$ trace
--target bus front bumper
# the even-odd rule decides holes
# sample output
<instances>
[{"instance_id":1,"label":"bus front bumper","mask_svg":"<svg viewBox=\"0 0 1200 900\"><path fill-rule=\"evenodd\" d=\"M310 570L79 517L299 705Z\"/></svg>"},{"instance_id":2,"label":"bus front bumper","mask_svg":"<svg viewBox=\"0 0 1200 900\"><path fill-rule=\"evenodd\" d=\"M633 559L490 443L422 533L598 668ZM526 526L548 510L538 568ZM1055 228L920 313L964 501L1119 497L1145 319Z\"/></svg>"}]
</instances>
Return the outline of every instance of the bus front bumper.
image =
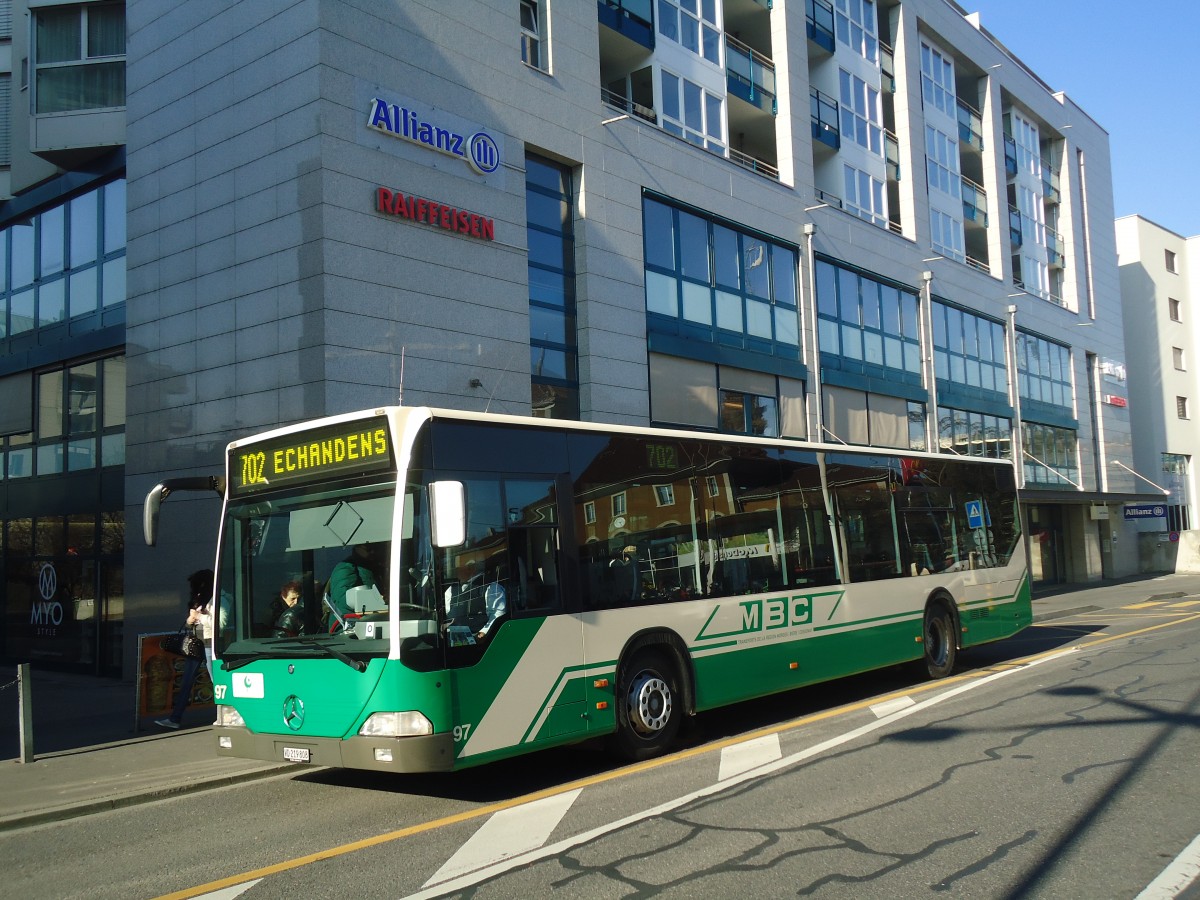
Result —
<instances>
[{"instance_id":1,"label":"bus front bumper","mask_svg":"<svg viewBox=\"0 0 1200 900\"><path fill-rule=\"evenodd\" d=\"M450 733L398 738L356 736L348 739L327 738L285 734L260 734L241 727L214 727L217 755L280 762L292 762L310 765L408 773L450 771L454 768L454 740Z\"/></svg>"}]
</instances>

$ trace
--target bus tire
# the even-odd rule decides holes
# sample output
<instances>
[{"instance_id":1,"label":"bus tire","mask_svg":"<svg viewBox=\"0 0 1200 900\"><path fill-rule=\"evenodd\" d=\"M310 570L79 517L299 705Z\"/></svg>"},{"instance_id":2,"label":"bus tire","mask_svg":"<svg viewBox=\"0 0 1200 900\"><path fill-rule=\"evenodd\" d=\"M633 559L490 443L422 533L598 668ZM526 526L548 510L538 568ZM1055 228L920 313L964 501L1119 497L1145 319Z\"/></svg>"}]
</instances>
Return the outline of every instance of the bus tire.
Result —
<instances>
[{"instance_id":1,"label":"bus tire","mask_svg":"<svg viewBox=\"0 0 1200 900\"><path fill-rule=\"evenodd\" d=\"M957 639L954 616L942 602L933 602L926 607L923 628L924 664L930 678L937 679L949 676L955 667L957 652Z\"/></svg>"},{"instance_id":2,"label":"bus tire","mask_svg":"<svg viewBox=\"0 0 1200 900\"><path fill-rule=\"evenodd\" d=\"M647 759L665 752L678 733L683 713L679 674L667 654L652 648L642 648L635 652L626 666L618 697L618 719L615 740L617 752L626 759L634 761Z\"/></svg>"}]
</instances>

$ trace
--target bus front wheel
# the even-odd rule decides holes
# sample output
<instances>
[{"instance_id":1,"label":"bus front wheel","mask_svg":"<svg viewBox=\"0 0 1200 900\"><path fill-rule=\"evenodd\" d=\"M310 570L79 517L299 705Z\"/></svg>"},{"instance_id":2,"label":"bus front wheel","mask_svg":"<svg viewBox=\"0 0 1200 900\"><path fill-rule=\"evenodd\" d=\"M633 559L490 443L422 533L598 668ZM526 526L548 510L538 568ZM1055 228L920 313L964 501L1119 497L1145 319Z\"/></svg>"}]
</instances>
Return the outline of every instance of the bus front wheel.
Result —
<instances>
[{"instance_id":1,"label":"bus front wheel","mask_svg":"<svg viewBox=\"0 0 1200 900\"><path fill-rule=\"evenodd\" d=\"M956 663L957 643L953 616L943 605L936 603L927 607L924 619L923 635L924 657L925 666L930 677L936 679L950 675Z\"/></svg>"},{"instance_id":2,"label":"bus front wheel","mask_svg":"<svg viewBox=\"0 0 1200 900\"><path fill-rule=\"evenodd\" d=\"M663 653L651 650L641 650L634 655L626 669L627 675L621 686L616 742L618 752L628 760L642 760L661 754L671 743L679 730L681 717L679 679L676 668Z\"/></svg>"}]
</instances>

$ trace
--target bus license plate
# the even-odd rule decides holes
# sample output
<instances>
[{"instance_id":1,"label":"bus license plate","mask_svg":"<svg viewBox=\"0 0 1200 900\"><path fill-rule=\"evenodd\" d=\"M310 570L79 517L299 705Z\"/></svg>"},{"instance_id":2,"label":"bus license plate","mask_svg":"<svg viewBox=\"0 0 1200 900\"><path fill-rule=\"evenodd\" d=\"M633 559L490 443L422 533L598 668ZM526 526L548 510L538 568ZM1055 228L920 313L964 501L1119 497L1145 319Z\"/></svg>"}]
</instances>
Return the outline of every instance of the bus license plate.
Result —
<instances>
[{"instance_id":1,"label":"bus license plate","mask_svg":"<svg viewBox=\"0 0 1200 900\"><path fill-rule=\"evenodd\" d=\"M283 747L283 758L288 761L306 763L310 761L310 750L306 748Z\"/></svg>"}]
</instances>

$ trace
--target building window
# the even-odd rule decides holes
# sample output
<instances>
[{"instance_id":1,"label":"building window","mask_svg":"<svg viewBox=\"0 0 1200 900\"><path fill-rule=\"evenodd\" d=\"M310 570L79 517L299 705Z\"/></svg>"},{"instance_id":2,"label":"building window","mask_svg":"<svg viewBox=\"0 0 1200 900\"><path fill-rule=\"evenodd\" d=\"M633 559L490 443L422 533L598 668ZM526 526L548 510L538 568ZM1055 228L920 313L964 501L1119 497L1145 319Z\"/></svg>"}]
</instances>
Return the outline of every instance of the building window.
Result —
<instances>
[{"instance_id":1,"label":"building window","mask_svg":"<svg viewBox=\"0 0 1200 900\"><path fill-rule=\"evenodd\" d=\"M1186 371L1184 352L1182 348L1176 347L1172 347L1173 364L1175 369L1181 371Z\"/></svg>"},{"instance_id":2,"label":"building window","mask_svg":"<svg viewBox=\"0 0 1200 900\"><path fill-rule=\"evenodd\" d=\"M720 37L716 17L716 4L711 0L698 3L697 0L658 0L658 30L662 36L679 44L686 49L716 65L720 65Z\"/></svg>"},{"instance_id":3,"label":"building window","mask_svg":"<svg viewBox=\"0 0 1200 900\"><path fill-rule=\"evenodd\" d=\"M1072 368L1069 348L1019 331L1016 338L1016 351L1019 379L1020 397L1068 409L1073 409Z\"/></svg>"},{"instance_id":4,"label":"building window","mask_svg":"<svg viewBox=\"0 0 1200 900\"><path fill-rule=\"evenodd\" d=\"M1188 407L1188 398L1183 396L1176 396L1177 418L1186 420L1190 418Z\"/></svg>"},{"instance_id":5,"label":"building window","mask_svg":"<svg viewBox=\"0 0 1200 900\"><path fill-rule=\"evenodd\" d=\"M7 166L11 164L11 74L0 74L0 166Z\"/></svg>"},{"instance_id":6,"label":"building window","mask_svg":"<svg viewBox=\"0 0 1200 900\"><path fill-rule=\"evenodd\" d=\"M875 4L873 0L835 0L835 31L837 39L859 55L872 62L876 62L878 58L878 47Z\"/></svg>"},{"instance_id":7,"label":"building window","mask_svg":"<svg viewBox=\"0 0 1200 900\"><path fill-rule=\"evenodd\" d=\"M125 106L125 3L119 2L88 4L71 7L52 7L34 10L35 111L40 114L90 109L116 108Z\"/></svg>"},{"instance_id":8,"label":"building window","mask_svg":"<svg viewBox=\"0 0 1200 900\"><path fill-rule=\"evenodd\" d=\"M726 145L723 128L723 99L704 90L698 85L664 69L661 73L661 88L663 109L662 128L667 132L720 155L724 155Z\"/></svg>"},{"instance_id":9,"label":"building window","mask_svg":"<svg viewBox=\"0 0 1200 900\"><path fill-rule=\"evenodd\" d=\"M879 90L843 69L840 73L840 132L845 140L858 144L881 158L884 154L882 121Z\"/></svg>"},{"instance_id":10,"label":"building window","mask_svg":"<svg viewBox=\"0 0 1200 900\"><path fill-rule=\"evenodd\" d=\"M797 289L798 251L731 225L648 198L643 201L646 306L649 327L653 330L793 360L799 360Z\"/></svg>"},{"instance_id":11,"label":"building window","mask_svg":"<svg viewBox=\"0 0 1200 900\"><path fill-rule=\"evenodd\" d=\"M1169 314L1171 321L1177 322L1181 322L1181 305L1179 300L1174 298L1168 298Z\"/></svg>"},{"instance_id":12,"label":"building window","mask_svg":"<svg viewBox=\"0 0 1200 900\"><path fill-rule=\"evenodd\" d=\"M612 517L617 518L625 515L627 507L626 500L626 492L622 492L611 495L611 503Z\"/></svg>"},{"instance_id":13,"label":"building window","mask_svg":"<svg viewBox=\"0 0 1200 900\"><path fill-rule=\"evenodd\" d=\"M121 355L39 371L33 381L35 400L32 431L0 438L0 478L16 479L36 476L48 476L125 464L125 357Z\"/></svg>"},{"instance_id":14,"label":"building window","mask_svg":"<svg viewBox=\"0 0 1200 900\"><path fill-rule=\"evenodd\" d=\"M908 430L909 436L909 448L918 451L923 451L927 450L925 427L925 403L908 400L907 407Z\"/></svg>"},{"instance_id":15,"label":"building window","mask_svg":"<svg viewBox=\"0 0 1200 900\"><path fill-rule=\"evenodd\" d=\"M1024 421L1022 428L1023 441L1025 480L1027 484L1039 484L1062 487L1068 484L1078 484L1079 476L1077 435L1075 430Z\"/></svg>"},{"instance_id":16,"label":"building window","mask_svg":"<svg viewBox=\"0 0 1200 900\"><path fill-rule=\"evenodd\" d=\"M956 200L962 200L962 183L957 145L957 138L953 139L939 130L926 125L926 150L929 187L941 191Z\"/></svg>"},{"instance_id":17,"label":"building window","mask_svg":"<svg viewBox=\"0 0 1200 900\"><path fill-rule=\"evenodd\" d=\"M720 409L721 431L730 433L774 437L779 437L778 402L776 398L722 389L720 393Z\"/></svg>"},{"instance_id":18,"label":"building window","mask_svg":"<svg viewBox=\"0 0 1200 900\"><path fill-rule=\"evenodd\" d=\"M71 335L123 323L126 294L125 180L121 179L85 193L0 230L0 353L67 337L68 327Z\"/></svg>"},{"instance_id":19,"label":"building window","mask_svg":"<svg viewBox=\"0 0 1200 900\"><path fill-rule=\"evenodd\" d=\"M548 62L543 46L543 23L542 6L540 0L520 0L521 49L522 61L528 65L544 71L548 71Z\"/></svg>"},{"instance_id":20,"label":"building window","mask_svg":"<svg viewBox=\"0 0 1200 900\"><path fill-rule=\"evenodd\" d=\"M936 378L949 384L978 388L1000 395L1006 394L1008 389L1008 375L1004 326L1000 323L940 302L934 301L931 310Z\"/></svg>"},{"instance_id":21,"label":"building window","mask_svg":"<svg viewBox=\"0 0 1200 900\"><path fill-rule=\"evenodd\" d=\"M953 67L952 62L937 50L922 42L921 48L922 90L923 101L933 107L942 111L945 115L953 118L957 118Z\"/></svg>"},{"instance_id":22,"label":"building window","mask_svg":"<svg viewBox=\"0 0 1200 900\"><path fill-rule=\"evenodd\" d=\"M1165 250L1165 263L1166 269L1169 273L1178 274L1176 253L1169 250Z\"/></svg>"},{"instance_id":23,"label":"building window","mask_svg":"<svg viewBox=\"0 0 1200 900\"><path fill-rule=\"evenodd\" d=\"M660 507L674 505L675 501L674 484L668 484L664 485L655 485L655 495L656 505Z\"/></svg>"},{"instance_id":24,"label":"building window","mask_svg":"<svg viewBox=\"0 0 1200 900\"><path fill-rule=\"evenodd\" d=\"M1011 440L1012 424L1011 419L965 410L943 407L938 408L939 452L950 453L965 456L1004 459L1011 459Z\"/></svg>"},{"instance_id":25,"label":"building window","mask_svg":"<svg viewBox=\"0 0 1200 900\"><path fill-rule=\"evenodd\" d=\"M844 203L846 210L879 227L886 228L888 224L886 196L883 182L870 174L847 165L843 165L844 176L843 193Z\"/></svg>"},{"instance_id":26,"label":"building window","mask_svg":"<svg viewBox=\"0 0 1200 900\"><path fill-rule=\"evenodd\" d=\"M595 524L596 518L595 501L589 501L584 504L585 524Z\"/></svg>"},{"instance_id":27,"label":"building window","mask_svg":"<svg viewBox=\"0 0 1200 900\"><path fill-rule=\"evenodd\" d=\"M571 172L568 168L533 154L526 154L526 184L531 369L531 409L534 416L559 419L579 419L579 412L573 222L573 192Z\"/></svg>"},{"instance_id":28,"label":"building window","mask_svg":"<svg viewBox=\"0 0 1200 900\"><path fill-rule=\"evenodd\" d=\"M709 497L717 497L720 493L720 485L718 479L714 476L706 476L706 482L707 492Z\"/></svg>"},{"instance_id":29,"label":"building window","mask_svg":"<svg viewBox=\"0 0 1200 900\"><path fill-rule=\"evenodd\" d=\"M858 374L873 374L905 381L915 385L920 385L920 342L917 294L823 260L816 262L816 283L818 314L818 334L823 364Z\"/></svg>"}]
</instances>

